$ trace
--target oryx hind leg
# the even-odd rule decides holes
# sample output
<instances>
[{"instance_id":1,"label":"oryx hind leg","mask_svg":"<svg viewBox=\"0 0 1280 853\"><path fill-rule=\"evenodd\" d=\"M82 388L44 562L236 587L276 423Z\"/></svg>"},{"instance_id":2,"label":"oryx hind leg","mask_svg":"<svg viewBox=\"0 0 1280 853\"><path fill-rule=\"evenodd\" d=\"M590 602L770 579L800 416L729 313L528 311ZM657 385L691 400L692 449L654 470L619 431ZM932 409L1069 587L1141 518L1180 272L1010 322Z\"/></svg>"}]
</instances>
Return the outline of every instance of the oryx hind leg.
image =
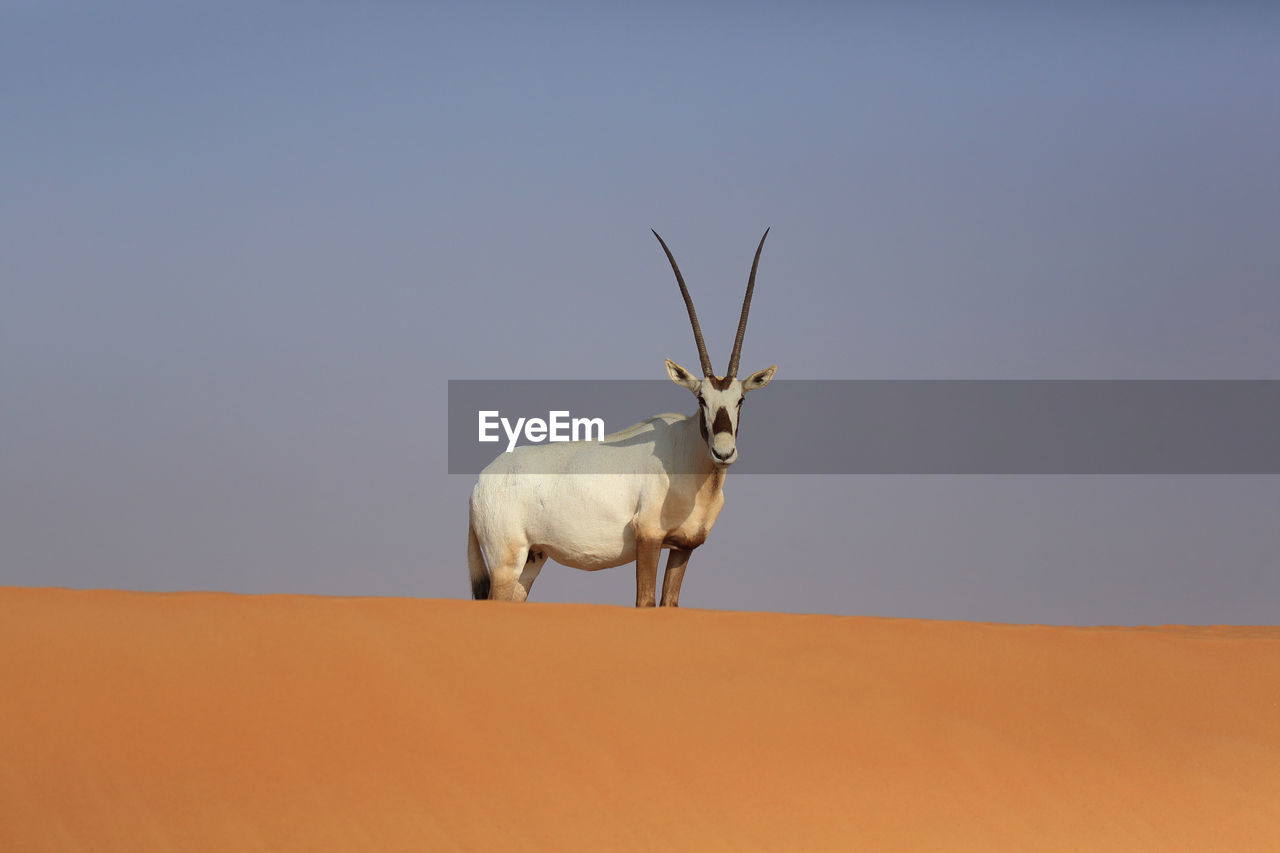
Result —
<instances>
[{"instance_id":1,"label":"oryx hind leg","mask_svg":"<svg viewBox=\"0 0 1280 853\"><path fill-rule=\"evenodd\" d=\"M521 601L527 598L533 584L547 560L547 555L545 551L539 548L531 547L528 552L524 566L518 579L518 585L522 591Z\"/></svg>"},{"instance_id":2,"label":"oryx hind leg","mask_svg":"<svg viewBox=\"0 0 1280 853\"><path fill-rule=\"evenodd\" d=\"M530 549L526 546L522 545L518 547L508 546L502 549L499 558L491 564L491 587L489 596L490 600L523 602L527 597L528 587L521 583L523 573L526 567Z\"/></svg>"}]
</instances>

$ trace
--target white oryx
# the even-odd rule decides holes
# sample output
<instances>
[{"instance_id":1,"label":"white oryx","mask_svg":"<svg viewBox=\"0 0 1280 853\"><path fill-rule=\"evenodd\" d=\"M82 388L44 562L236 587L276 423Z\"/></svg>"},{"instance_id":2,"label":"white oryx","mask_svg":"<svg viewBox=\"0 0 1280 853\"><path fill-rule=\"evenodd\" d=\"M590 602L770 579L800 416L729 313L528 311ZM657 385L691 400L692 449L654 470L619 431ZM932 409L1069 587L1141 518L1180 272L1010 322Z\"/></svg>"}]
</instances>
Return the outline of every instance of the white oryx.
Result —
<instances>
[{"instance_id":1,"label":"white oryx","mask_svg":"<svg viewBox=\"0 0 1280 853\"><path fill-rule=\"evenodd\" d=\"M673 256L660 236L654 232L669 260L687 308L704 374L701 380L668 358L665 365L670 378L696 395L700 408L696 415L661 414L597 441L525 446L501 455L482 471L470 499L468 558L473 597L523 602L547 558L576 569L595 571L636 561L637 607L653 606L660 550L670 549L663 583L661 605L677 607L681 583L691 552L705 541L724 504L723 485L728 466L737 459L736 438L744 394L768 384L776 372L776 365L741 379L736 378L760 254L769 230L765 230L754 257L733 350L725 376L715 376L690 295Z\"/></svg>"}]
</instances>

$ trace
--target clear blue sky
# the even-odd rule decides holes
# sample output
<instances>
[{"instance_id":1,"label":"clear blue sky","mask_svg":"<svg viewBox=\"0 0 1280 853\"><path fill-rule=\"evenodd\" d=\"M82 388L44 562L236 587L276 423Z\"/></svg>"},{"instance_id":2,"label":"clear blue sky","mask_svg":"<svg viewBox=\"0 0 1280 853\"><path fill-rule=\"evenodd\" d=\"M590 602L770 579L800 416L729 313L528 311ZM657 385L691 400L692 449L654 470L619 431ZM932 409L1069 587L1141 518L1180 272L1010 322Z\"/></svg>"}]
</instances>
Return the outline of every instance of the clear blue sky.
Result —
<instances>
[{"instance_id":1,"label":"clear blue sky","mask_svg":"<svg viewBox=\"0 0 1280 853\"><path fill-rule=\"evenodd\" d=\"M27 1L0 6L0 584L465 596L466 478L445 475L444 388L448 378L661 378L663 357L697 365L678 294L650 226L667 237L690 283L718 365L726 358L752 248L770 224L743 368L780 364L779 378L1280 378L1280 7L1268 3L900 4L191 4ZM1280 483L1274 478L742 477L730 479L726 512L690 566L683 599L692 606L1050 622L1271 622L1280 617ZM534 589L534 600L629 602L635 578L627 568L591 575L549 566Z\"/></svg>"}]
</instances>

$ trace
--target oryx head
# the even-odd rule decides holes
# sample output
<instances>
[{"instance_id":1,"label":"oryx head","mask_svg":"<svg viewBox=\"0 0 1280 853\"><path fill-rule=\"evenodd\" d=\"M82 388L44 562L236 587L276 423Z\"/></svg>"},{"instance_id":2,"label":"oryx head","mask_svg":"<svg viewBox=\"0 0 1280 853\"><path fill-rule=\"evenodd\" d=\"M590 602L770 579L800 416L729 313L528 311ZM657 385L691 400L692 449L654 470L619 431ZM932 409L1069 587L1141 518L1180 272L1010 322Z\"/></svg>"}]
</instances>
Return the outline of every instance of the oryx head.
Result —
<instances>
[{"instance_id":1,"label":"oryx head","mask_svg":"<svg viewBox=\"0 0 1280 853\"><path fill-rule=\"evenodd\" d=\"M765 230L754 257L732 353L725 376L715 375L704 341L692 300L672 253L659 235L654 232L670 262L687 308L702 366L703 378L699 380L690 372L670 359L666 360L667 371L673 381L694 393L699 402L701 431L713 463L722 467L732 464L737 458L736 439L742 405L747 392L767 385L775 375L776 365L752 374L742 380L737 378L740 353L744 337L759 259L769 229Z\"/></svg>"}]
</instances>

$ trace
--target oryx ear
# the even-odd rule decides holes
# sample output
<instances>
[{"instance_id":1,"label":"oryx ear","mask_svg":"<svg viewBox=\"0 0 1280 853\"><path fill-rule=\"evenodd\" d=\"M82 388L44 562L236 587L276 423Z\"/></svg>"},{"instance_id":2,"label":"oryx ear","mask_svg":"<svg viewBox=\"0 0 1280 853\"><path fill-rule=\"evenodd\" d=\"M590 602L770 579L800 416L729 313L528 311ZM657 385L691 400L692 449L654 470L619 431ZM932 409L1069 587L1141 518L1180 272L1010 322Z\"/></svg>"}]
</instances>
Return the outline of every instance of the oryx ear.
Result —
<instances>
[{"instance_id":1,"label":"oryx ear","mask_svg":"<svg viewBox=\"0 0 1280 853\"><path fill-rule=\"evenodd\" d=\"M681 386L696 392L700 385L700 381L684 368L668 358L666 362L667 371L672 381Z\"/></svg>"},{"instance_id":2,"label":"oryx ear","mask_svg":"<svg viewBox=\"0 0 1280 853\"><path fill-rule=\"evenodd\" d=\"M758 389L763 387L770 383L777 369L776 364L764 370L759 371L748 376L742 383L744 392Z\"/></svg>"}]
</instances>

